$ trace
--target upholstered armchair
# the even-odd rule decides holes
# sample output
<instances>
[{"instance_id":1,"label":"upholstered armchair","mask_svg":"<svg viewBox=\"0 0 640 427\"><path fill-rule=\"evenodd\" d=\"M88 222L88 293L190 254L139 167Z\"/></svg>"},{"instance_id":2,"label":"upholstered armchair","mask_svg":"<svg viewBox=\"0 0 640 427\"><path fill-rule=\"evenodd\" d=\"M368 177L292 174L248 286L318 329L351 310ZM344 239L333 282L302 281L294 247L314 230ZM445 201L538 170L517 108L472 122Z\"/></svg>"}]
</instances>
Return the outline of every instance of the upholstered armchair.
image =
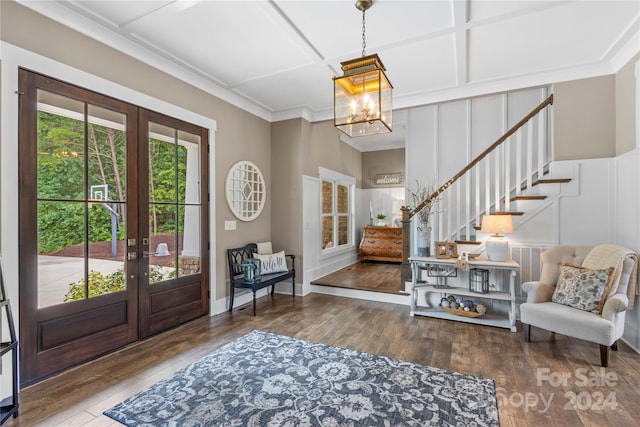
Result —
<instances>
[{"instance_id":1,"label":"upholstered armchair","mask_svg":"<svg viewBox=\"0 0 640 427\"><path fill-rule=\"evenodd\" d=\"M520 305L521 322L523 323L525 342L530 343L531 326L600 344L601 366L608 367L609 349L617 350L617 341L623 334L627 309L632 307L636 295L637 281L638 255L628 249L612 245L601 245L596 247L578 246L557 246L545 251L541 255L541 280L523 283L522 288L527 294L527 302ZM585 301L585 297L596 293L592 301Z\"/></svg>"}]
</instances>

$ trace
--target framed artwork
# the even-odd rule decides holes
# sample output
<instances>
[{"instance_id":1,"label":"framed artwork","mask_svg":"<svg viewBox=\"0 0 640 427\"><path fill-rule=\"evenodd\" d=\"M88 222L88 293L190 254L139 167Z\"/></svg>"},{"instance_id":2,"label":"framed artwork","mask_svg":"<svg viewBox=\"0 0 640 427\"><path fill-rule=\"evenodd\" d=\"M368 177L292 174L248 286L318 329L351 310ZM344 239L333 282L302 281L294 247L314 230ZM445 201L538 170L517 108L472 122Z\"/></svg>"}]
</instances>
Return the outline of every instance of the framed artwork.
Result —
<instances>
[{"instance_id":1,"label":"framed artwork","mask_svg":"<svg viewBox=\"0 0 640 427\"><path fill-rule=\"evenodd\" d=\"M453 242L451 243L447 243L447 252L449 257L452 258L457 258L458 256L457 247L457 243Z\"/></svg>"},{"instance_id":2,"label":"framed artwork","mask_svg":"<svg viewBox=\"0 0 640 427\"><path fill-rule=\"evenodd\" d=\"M445 258L450 258L449 252L448 249L448 242L435 242L435 254L436 258L442 259Z\"/></svg>"}]
</instances>

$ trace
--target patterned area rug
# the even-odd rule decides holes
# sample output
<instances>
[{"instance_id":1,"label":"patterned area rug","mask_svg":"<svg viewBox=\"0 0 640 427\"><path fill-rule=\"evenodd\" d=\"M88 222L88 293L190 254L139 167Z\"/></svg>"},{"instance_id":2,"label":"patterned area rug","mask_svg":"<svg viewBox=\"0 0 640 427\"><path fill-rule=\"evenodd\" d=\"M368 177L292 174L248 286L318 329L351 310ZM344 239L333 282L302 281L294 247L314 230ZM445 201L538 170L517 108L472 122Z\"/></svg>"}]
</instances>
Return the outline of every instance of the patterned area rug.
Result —
<instances>
[{"instance_id":1,"label":"patterned area rug","mask_svg":"<svg viewBox=\"0 0 640 427\"><path fill-rule=\"evenodd\" d=\"M499 426L495 387L493 381L346 349L332 347L259 331L253 331L110 409L105 411L106 415L128 426L332 426Z\"/></svg>"}]
</instances>

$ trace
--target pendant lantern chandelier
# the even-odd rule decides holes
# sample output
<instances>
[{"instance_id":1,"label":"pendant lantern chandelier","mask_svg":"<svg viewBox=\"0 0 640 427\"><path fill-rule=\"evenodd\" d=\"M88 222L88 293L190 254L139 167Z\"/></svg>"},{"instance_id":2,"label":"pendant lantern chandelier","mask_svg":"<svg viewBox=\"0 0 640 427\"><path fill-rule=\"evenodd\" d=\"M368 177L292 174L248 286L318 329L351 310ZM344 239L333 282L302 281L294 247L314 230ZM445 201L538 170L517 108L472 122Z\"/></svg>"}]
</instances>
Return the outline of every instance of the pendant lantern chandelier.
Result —
<instances>
[{"instance_id":1,"label":"pendant lantern chandelier","mask_svg":"<svg viewBox=\"0 0 640 427\"><path fill-rule=\"evenodd\" d=\"M341 62L343 77L334 77L334 125L340 130L350 137L355 137L392 132L392 86L385 74L385 68L377 54L366 55L365 20L365 12L372 6L373 0L358 0L355 7L362 12L362 57Z\"/></svg>"}]
</instances>

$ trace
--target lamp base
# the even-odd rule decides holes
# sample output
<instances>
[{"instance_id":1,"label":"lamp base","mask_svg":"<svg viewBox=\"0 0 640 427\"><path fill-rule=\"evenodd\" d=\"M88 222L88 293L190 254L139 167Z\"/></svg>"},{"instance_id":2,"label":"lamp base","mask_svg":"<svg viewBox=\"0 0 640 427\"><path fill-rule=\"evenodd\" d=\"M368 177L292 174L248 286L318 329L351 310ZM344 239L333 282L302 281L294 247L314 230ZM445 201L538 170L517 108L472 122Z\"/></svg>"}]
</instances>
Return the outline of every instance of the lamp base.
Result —
<instances>
[{"instance_id":1,"label":"lamp base","mask_svg":"<svg viewBox=\"0 0 640 427\"><path fill-rule=\"evenodd\" d=\"M485 247L487 255L490 261L499 262L503 262L507 260L509 256L509 250L508 241L501 238L494 237L490 237L485 243Z\"/></svg>"}]
</instances>

